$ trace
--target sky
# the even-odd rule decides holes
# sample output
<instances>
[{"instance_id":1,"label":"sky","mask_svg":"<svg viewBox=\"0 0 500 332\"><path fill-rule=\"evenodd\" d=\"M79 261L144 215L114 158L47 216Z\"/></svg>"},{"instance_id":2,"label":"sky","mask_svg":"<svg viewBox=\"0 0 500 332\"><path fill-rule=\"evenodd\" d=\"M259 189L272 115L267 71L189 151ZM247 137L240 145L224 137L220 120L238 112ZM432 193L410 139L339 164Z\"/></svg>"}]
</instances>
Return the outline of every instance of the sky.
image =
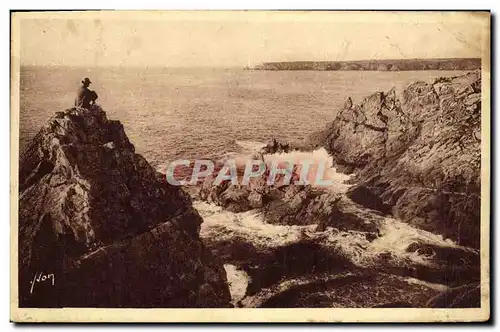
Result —
<instances>
[{"instance_id":1,"label":"sky","mask_svg":"<svg viewBox=\"0 0 500 332\"><path fill-rule=\"evenodd\" d=\"M397 59L422 58L480 57L485 28L485 20L472 14L460 13L383 13L283 12L179 12L156 13L146 12L110 13L47 13L18 13L13 38L19 38L19 54L22 65L109 66L161 66L174 67L195 66L226 67L252 65L268 61Z\"/></svg>"}]
</instances>

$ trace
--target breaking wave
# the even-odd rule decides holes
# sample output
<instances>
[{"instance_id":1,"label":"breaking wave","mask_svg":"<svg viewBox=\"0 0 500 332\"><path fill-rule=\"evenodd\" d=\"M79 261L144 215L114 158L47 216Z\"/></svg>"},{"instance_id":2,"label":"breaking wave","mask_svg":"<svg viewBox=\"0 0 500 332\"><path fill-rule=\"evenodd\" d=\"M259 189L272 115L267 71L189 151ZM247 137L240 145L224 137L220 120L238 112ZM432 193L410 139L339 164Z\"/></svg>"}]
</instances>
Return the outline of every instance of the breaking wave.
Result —
<instances>
[{"instance_id":1,"label":"breaking wave","mask_svg":"<svg viewBox=\"0 0 500 332\"><path fill-rule=\"evenodd\" d=\"M344 183L352 177L352 176L337 172L336 168L332 166L333 164L333 159L323 147L312 151L293 151L285 153L285 152L263 155L264 160L269 166L272 162L281 163L287 162L295 165L299 165L303 162L307 161L311 164L308 179L311 184L315 183L315 178L320 164L324 165L325 167L323 175L323 179L332 181L333 185L327 188L329 190L341 193L346 191L351 185ZM243 154L239 155L233 155L232 158L235 158L237 163L244 164L245 160L250 158L260 151L266 144L254 141L236 141L236 144L243 149ZM300 168L299 166L298 172L300 172Z\"/></svg>"},{"instance_id":2,"label":"breaking wave","mask_svg":"<svg viewBox=\"0 0 500 332\"><path fill-rule=\"evenodd\" d=\"M237 237L245 239L257 247L264 248L270 248L277 247L297 242L303 239L313 232L317 225L299 226L274 225L265 223L262 215L259 210L251 210L246 212L238 213L229 212L214 204L200 201L194 201L193 206L198 210L204 221L202 224L200 235L204 238L217 238L217 240L224 240Z\"/></svg>"}]
</instances>

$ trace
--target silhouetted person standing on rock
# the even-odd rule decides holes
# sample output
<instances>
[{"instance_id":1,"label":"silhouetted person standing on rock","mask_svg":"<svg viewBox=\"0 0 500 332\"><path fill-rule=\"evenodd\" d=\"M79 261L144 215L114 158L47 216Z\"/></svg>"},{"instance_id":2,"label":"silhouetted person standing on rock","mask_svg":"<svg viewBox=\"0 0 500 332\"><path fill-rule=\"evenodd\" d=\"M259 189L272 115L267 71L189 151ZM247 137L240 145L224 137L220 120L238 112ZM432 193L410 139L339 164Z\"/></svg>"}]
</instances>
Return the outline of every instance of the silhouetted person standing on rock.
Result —
<instances>
[{"instance_id":1,"label":"silhouetted person standing on rock","mask_svg":"<svg viewBox=\"0 0 500 332\"><path fill-rule=\"evenodd\" d=\"M91 105L95 105L95 101L98 97L95 91L93 91L88 88L89 86L92 82L86 76L82 82L82 86L78 89L77 94L77 96L75 100L75 106L90 109Z\"/></svg>"}]
</instances>

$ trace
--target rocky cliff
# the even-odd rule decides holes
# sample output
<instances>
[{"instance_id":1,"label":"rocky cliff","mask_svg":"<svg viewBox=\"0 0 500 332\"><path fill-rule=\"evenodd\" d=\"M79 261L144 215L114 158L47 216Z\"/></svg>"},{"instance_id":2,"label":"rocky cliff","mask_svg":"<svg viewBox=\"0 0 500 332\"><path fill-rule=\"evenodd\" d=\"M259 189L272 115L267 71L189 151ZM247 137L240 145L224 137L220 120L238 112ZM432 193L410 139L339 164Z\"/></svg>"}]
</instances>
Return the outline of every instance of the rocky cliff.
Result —
<instances>
[{"instance_id":1,"label":"rocky cliff","mask_svg":"<svg viewBox=\"0 0 500 332\"><path fill-rule=\"evenodd\" d=\"M248 185L233 185L227 181L215 187L210 177L192 191L195 197L238 214L233 224L216 223L206 232L207 244L225 261L242 268L251 278L242 306L315 306L320 298L325 298L324 306L393 306L444 307L477 307L480 299L479 280L480 164L481 79L479 71L462 76L438 79L431 83L416 82L408 86L401 96L397 96L394 90L372 94L357 106L349 99L333 121L299 147L274 141L260 151L259 158L281 155L297 150L325 148L332 157L336 168L344 173L354 173L344 186L337 184L329 188L291 184L267 185L264 178L253 178ZM257 210L263 232L253 238L246 232L234 228L243 226L247 217L241 212ZM370 300L366 289L376 289L378 284L388 286L382 293L392 295L385 298L378 293ZM273 247L273 240L292 233L299 229L298 234L281 246ZM339 292L340 287L345 290L349 305L330 296ZM346 272L361 274L353 278L327 279ZM365 286L363 293L357 290L358 276ZM326 273L326 279L317 280L320 273ZM260 229L252 221L249 229ZM280 235L268 236L273 229ZM364 296L355 301L358 292Z\"/></svg>"},{"instance_id":2,"label":"rocky cliff","mask_svg":"<svg viewBox=\"0 0 500 332\"><path fill-rule=\"evenodd\" d=\"M440 78L431 83L417 82L408 86L401 96L396 96L395 91L376 93L366 98L358 105L347 103L325 130L312 136L313 144L325 147L332 156L337 167L347 173L356 172L355 185L348 194L351 199L367 207L391 214L407 222L427 230L444 235L464 245L479 247L480 214L481 108L481 79L479 70L462 76L450 78Z\"/></svg>"},{"instance_id":3,"label":"rocky cliff","mask_svg":"<svg viewBox=\"0 0 500 332\"><path fill-rule=\"evenodd\" d=\"M96 307L223 307L228 305L230 297L223 265L205 247L199 237L201 218L193 208L189 197L180 188L169 186L141 155L135 153L134 147L128 139L120 122L109 120L99 106L91 110L74 108L58 113L46 123L21 155L19 173L19 297L21 306L52 307L65 306ZM54 275L55 282L44 280L43 275Z\"/></svg>"}]
</instances>

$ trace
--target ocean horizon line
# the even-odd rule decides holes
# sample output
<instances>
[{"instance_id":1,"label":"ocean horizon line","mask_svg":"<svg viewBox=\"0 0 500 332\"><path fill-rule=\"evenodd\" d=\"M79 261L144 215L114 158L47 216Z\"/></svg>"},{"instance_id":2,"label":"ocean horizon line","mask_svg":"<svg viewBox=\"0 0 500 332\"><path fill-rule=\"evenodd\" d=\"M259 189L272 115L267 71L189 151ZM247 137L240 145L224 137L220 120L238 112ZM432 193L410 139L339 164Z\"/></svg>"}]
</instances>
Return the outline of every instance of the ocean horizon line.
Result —
<instances>
[{"instance_id":1,"label":"ocean horizon line","mask_svg":"<svg viewBox=\"0 0 500 332\"><path fill-rule=\"evenodd\" d=\"M99 65L79 65L57 64L20 64L20 68L39 67L72 68L142 68L152 68L156 69L161 68L183 69L188 68L213 69L252 69L257 66L265 64L276 64L280 63L284 64L297 63L352 63L375 62L402 61L445 61L468 60L480 60L480 58L474 57L448 57L438 58L434 57L432 58L391 58L365 59L337 60L287 60L279 61L281 60L263 61L251 64L229 65L191 65L187 66L179 65L161 65L157 64L133 65L117 65L113 64Z\"/></svg>"}]
</instances>

